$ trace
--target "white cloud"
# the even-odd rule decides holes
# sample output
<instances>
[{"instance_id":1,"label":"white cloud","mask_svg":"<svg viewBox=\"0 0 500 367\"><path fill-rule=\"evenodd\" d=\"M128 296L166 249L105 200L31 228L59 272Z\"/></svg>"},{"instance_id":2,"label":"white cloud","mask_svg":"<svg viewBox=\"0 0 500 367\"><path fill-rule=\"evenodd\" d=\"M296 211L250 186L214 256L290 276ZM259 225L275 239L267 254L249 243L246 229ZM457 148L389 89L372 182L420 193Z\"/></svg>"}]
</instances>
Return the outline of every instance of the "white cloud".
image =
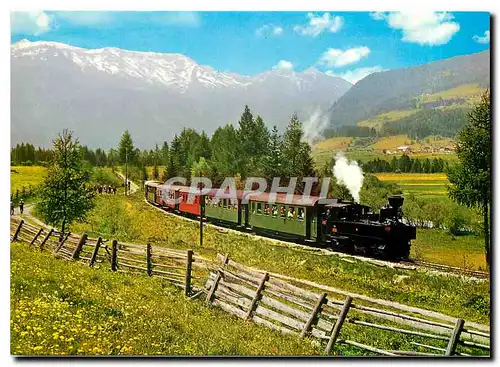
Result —
<instances>
[{"instance_id":1,"label":"white cloud","mask_svg":"<svg viewBox=\"0 0 500 367\"><path fill-rule=\"evenodd\" d=\"M375 12L371 12L370 15L373 19L378 20L383 20L387 17L386 16L384 12L376 11Z\"/></svg>"},{"instance_id":2,"label":"white cloud","mask_svg":"<svg viewBox=\"0 0 500 367\"><path fill-rule=\"evenodd\" d=\"M53 22L52 18L46 13L42 11L25 12L17 11L13 11L11 14L11 34L24 34L39 35L43 33L48 32L51 28Z\"/></svg>"},{"instance_id":3,"label":"white cloud","mask_svg":"<svg viewBox=\"0 0 500 367\"><path fill-rule=\"evenodd\" d=\"M408 12L391 12L389 13L376 12L370 13L371 17L377 20L385 20L390 28L401 30L403 34L402 41L432 46L445 44L449 42L455 33L459 31L460 26L457 22L451 21L454 19L453 15L446 12L418 12L412 13Z\"/></svg>"},{"instance_id":4,"label":"white cloud","mask_svg":"<svg viewBox=\"0 0 500 367\"><path fill-rule=\"evenodd\" d=\"M273 68L273 69L286 70L291 70L293 69L293 65L290 61L284 60L280 60Z\"/></svg>"},{"instance_id":5,"label":"white cloud","mask_svg":"<svg viewBox=\"0 0 500 367\"><path fill-rule=\"evenodd\" d=\"M327 76L328 75L342 78L352 83L352 84L356 84L360 80L373 73L383 71L383 68L380 66L375 66L371 67L367 67L350 70L340 73L336 73L330 70L326 71Z\"/></svg>"},{"instance_id":6,"label":"white cloud","mask_svg":"<svg viewBox=\"0 0 500 367\"><path fill-rule=\"evenodd\" d=\"M320 59L317 63L326 65L329 67L340 67L358 62L360 60L365 57L367 57L370 52L369 48L365 46L361 46L344 50L331 48L324 52Z\"/></svg>"},{"instance_id":7,"label":"white cloud","mask_svg":"<svg viewBox=\"0 0 500 367\"><path fill-rule=\"evenodd\" d=\"M172 12L167 12L163 18L166 24L174 25L179 26L184 26L197 27L201 25L201 18L199 12L185 11L170 11Z\"/></svg>"},{"instance_id":8,"label":"white cloud","mask_svg":"<svg viewBox=\"0 0 500 367\"><path fill-rule=\"evenodd\" d=\"M273 28L273 34L276 35L281 35L283 32L283 28L279 26L277 26Z\"/></svg>"},{"instance_id":9,"label":"white cloud","mask_svg":"<svg viewBox=\"0 0 500 367\"><path fill-rule=\"evenodd\" d=\"M479 43L485 44L490 43L490 31L488 30L484 32L484 36L483 37L476 35L473 36L473 40Z\"/></svg>"},{"instance_id":10,"label":"white cloud","mask_svg":"<svg viewBox=\"0 0 500 367\"><path fill-rule=\"evenodd\" d=\"M75 25L86 26L92 26L100 24L110 23L114 20L111 12L101 11L61 11L55 13L56 19L60 19L66 21Z\"/></svg>"},{"instance_id":11,"label":"white cloud","mask_svg":"<svg viewBox=\"0 0 500 367\"><path fill-rule=\"evenodd\" d=\"M316 16L312 13L308 13L307 17L310 19L307 25L297 25L294 27L294 31L300 34L309 36L316 37L324 31L328 31L332 33L338 32L342 27L344 23L343 17L330 15L330 13L325 13L321 16Z\"/></svg>"},{"instance_id":12,"label":"white cloud","mask_svg":"<svg viewBox=\"0 0 500 367\"><path fill-rule=\"evenodd\" d=\"M255 31L255 34L260 37L267 37L271 35L274 36L278 36L282 34L284 30L281 26L277 25L270 24L266 24L259 28Z\"/></svg>"}]
</instances>

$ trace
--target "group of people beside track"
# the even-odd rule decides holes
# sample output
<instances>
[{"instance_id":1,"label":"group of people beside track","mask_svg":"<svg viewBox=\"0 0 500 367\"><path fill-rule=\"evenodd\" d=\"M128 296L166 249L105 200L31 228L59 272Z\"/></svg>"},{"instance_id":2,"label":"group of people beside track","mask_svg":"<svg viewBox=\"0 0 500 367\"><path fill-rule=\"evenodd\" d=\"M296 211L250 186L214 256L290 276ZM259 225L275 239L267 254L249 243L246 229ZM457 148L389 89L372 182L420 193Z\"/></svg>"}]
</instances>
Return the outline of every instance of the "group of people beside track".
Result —
<instances>
[{"instance_id":1,"label":"group of people beside track","mask_svg":"<svg viewBox=\"0 0 500 367\"><path fill-rule=\"evenodd\" d=\"M94 188L93 188L96 193L103 194L116 194L117 192L117 188L116 186L106 185L95 185Z\"/></svg>"},{"instance_id":2,"label":"group of people beside track","mask_svg":"<svg viewBox=\"0 0 500 367\"><path fill-rule=\"evenodd\" d=\"M24 201L21 199L19 203L19 213L22 214L23 214L24 210ZM11 200L10 205L10 214L11 216L15 214L15 206L13 202Z\"/></svg>"}]
</instances>

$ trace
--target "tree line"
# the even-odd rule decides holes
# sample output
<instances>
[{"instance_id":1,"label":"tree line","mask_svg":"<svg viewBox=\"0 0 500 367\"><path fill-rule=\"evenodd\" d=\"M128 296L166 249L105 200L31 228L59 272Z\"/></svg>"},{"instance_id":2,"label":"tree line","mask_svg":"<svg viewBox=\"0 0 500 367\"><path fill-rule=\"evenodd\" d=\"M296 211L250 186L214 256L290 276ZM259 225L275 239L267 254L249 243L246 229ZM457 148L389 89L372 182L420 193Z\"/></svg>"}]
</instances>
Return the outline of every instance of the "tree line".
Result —
<instances>
[{"instance_id":1,"label":"tree line","mask_svg":"<svg viewBox=\"0 0 500 367\"><path fill-rule=\"evenodd\" d=\"M441 158L435 158L431 159L427 158L423 159L417 158L410 158L408 155L404 154L400 158L394 156L390 162L386 160L378 158L362 163L361 166L364 172L376 173L380 172L409 173L439 173L446 172L449 166L448 163Z\"/></svg>"},{"instance_id":2,"label":"tree line","mask_svg":"<svg viewBox=\"0 0 500 367\"><path fill-rule=\"evenodd\" d=\"M52 157L53 153L51 149L44 149L40 147L37 150L32 144L18 143L15 147L11 149L11 165L23 165L27 166L32 165L45 165L49 162Z\"/></svg>"},{"instance_id":3,"label":"tree line","mask_svg":"<svg viewBox=\"0 0 500 367\"><path fill-rule=\"evenodd\" d=\"M221 184L225 177L239 177L243 180L249 177L262 177L272 181L273 177L298 177L298 183L303 177L316 176L310 145L303 138L302 124L294 113L282 136L275 125L270 131L260 116L254 117L249 107L246 106L239 120L237 127L230 124L217 128L210 138L204 131L200 133L190 128L184 128L179 135L175 135L169 145L165 140L161 146L156 145L155 149L148 151L140 151L134 148L132 137L127 130L122 136L117 151L120 165L126 163L142 168L144 179L150 178L165 181L169 178L178 176L185 177L189 180L192 176L204 176L210 178L214 185ZM145 166L153 166L152 177L145 171ZM158 166L163 166L166 168L161 173Z\"/></svg>"}]
</instances>

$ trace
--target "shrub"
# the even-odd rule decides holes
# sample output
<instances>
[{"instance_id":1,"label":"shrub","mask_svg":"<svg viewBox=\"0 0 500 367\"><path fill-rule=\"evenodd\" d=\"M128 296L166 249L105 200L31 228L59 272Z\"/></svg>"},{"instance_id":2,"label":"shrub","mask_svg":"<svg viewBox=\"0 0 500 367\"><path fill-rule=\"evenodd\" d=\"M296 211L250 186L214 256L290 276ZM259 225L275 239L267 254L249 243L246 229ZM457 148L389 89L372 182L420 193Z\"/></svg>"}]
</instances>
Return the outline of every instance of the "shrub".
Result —
<instances>
[{"instance_id":1,"label":"shrub","mask_svg":"<svg viewBox=\"0 0 500 367\"><path fill-rule=\"evenodd\" d=\"M450 210L448 215L446 219L446 226L449 232L454 235L458 235L462 234L467 231L468 226L469 222L463 212L463 211L456 207L455 210Z\"/></svg>"}]
</instances>

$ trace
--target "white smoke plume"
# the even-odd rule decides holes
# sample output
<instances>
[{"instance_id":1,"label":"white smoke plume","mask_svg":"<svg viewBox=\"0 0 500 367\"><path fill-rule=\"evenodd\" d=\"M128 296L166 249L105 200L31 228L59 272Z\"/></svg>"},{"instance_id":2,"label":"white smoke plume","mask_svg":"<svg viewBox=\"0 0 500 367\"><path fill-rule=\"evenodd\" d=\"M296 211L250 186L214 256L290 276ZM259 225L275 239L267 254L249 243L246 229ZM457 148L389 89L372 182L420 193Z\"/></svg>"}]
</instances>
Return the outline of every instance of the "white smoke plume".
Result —
<instances>
[{"instance_id":1,"label":"white smoke plume","mask_svg":"<svg viewBox=\"0 0 500 367\"><path fill-rule=\"evenodd\" d=\"M317 107L310 116L309 119L304 122L303 126L304 136L304 140L310 144L314 143L315 140L322 135L322 133L328 125L329 121L328 117L324 115L319 107Z\"/></svg>"},{"instance_id":2,"label":"white smoke plume","mask_svg":"<svg viewBox=\"0 0 500 367\"><path fill-rule=\"evenodd\" d=\"M348 189L355 202L359 204L360 196L360 191L362 187L364 179L363 171L356 161L349 161L342 152L338 152L335 157L335 164L333 168L333 172L338 184L344 184Z\"/></svg>"}]
</instances>

